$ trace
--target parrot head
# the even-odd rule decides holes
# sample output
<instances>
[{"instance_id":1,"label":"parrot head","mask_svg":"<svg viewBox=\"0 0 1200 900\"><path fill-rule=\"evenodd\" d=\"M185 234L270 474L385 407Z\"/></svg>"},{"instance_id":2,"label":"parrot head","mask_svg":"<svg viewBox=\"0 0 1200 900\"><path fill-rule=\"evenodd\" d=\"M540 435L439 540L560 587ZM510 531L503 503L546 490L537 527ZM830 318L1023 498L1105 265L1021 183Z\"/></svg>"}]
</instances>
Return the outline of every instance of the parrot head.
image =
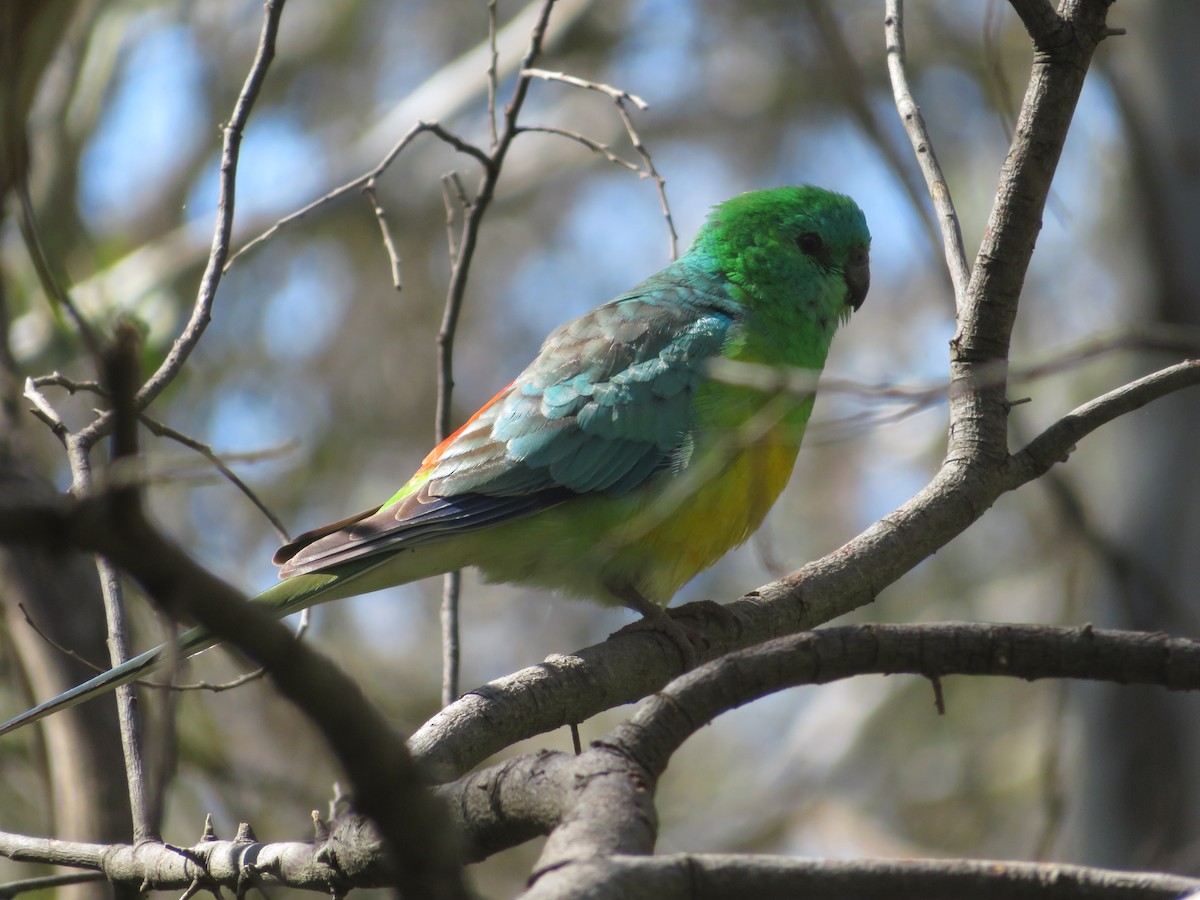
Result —
<instances>
[{"instance_id":1,"label":"parrot head","mask_svg":"<svg viewBox=\"0 0 1200 900\"><path fill-rule=\"evenodd\" d=\"M863 304L870 282L869 253L871 239L863 213L852 198L814 186L792 186L744 193L715 207L690 250L723 276L734 299L747 310L744 331L728 355L764 362L821 368L835 329Z\"/></svg>"}]
</instances>

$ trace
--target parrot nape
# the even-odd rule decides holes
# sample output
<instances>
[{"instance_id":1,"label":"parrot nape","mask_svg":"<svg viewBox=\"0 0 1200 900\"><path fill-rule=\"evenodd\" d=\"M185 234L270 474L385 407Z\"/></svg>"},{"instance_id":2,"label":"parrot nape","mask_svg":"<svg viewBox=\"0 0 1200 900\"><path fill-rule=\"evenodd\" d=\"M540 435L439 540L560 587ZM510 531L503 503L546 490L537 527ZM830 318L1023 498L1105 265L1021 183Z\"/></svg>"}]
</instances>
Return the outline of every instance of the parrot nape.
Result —
<instances>
[{"instance_id":1,"label":"parrot nape","mask_svg":"<svg viewBox=\"0 0 1200 900\"><path fill-rule=\"evenodd\" d=\"M869 232L861 209L848 197L809 185L743 193L715 207L686 254L626 293L551 332L530 366L427 455L418 471L383 505L300 536L275 553L282 580L252 599L281 617L313 605L476 565L486 580L546 588L658 616L680 586L753 534L789 479L813 403L811 392L779 401L781 392L714 377L711 362L722 359L817 373L823 368L834 332L863 301L869 286ZM163 664L168 654L163 644L0 725L1 734L128 682ZM190 656L215 642L197 627L179 638L177 653Z\"/></svg>"}]
</instances>

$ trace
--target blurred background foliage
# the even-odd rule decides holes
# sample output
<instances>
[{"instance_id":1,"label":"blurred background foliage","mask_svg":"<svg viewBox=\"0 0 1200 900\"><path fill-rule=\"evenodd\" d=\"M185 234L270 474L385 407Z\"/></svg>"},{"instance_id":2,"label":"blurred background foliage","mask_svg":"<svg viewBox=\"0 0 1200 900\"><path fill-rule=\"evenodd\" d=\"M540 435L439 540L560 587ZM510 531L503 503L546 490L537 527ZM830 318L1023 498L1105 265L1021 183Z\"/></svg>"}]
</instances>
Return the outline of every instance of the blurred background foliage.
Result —
<instances>
[{"instance_id":1,"label":"blurred background foliage","mask_svg":"<svg viewBox=\"0 0 1200 900\"><path fill-rule=\"evenodd\" d=\"M836 856L960 854L1200 870L1194 699L1140 689L948 679L945 717L938 717L929 685L911 678L866 678L772 697L724 717L687 744L661 786L662 851L733 849ZM874 231L872 294L836 344L826 376L866 386L930 386L944 381L953 302L924 201L912 203L915 167L887 85L880 2L728 3L669 0L562 0L540 66L632 91L651 105L634 120L662 175L684 247L712 204L745 189L811 181L855 196ZM403 291L396 292L369 202L353 195L292 225L232 264L204 341L153 415L223 453L269 454L237 469L294 533L380 502L410 474L433 441L436 336L449 274L441 175L478 176L473 161L423 137L388 170L377 186L403 262ZM248 0L82 2L43 78L29 117L31 187L47 248L96 322L133 314L147 327L147 366L158 363L188 315L211 238L220 134L254 53L261 6ZM1079 359L1077 345L1152 321L1195 326L1200 318L1197 57L1182 37L1200 30L1200 8L1186 0L1118 5L1111 19L1130 33L1103 46L1082 98L1026 287L1013 352L1013 371L1054 361L1056 373L1013 385L1015 444L1077 404L1165 361L1144 349ZM1197 401L1185 394L1124 419L1088 440L1058 474L1000 502L978 525L854 617L873 621L977 620L1084 623L1196 633ZM285 10L276 59L244 139L234 245L376 163L416 119L436 119L473 141L486 140L485 5L475 0L292 2ZM460 421L521 369L550 328L627 288L668 261L668 238L654 186L564 138L530 133L516 142L482 233L457 342L455 420ZM850 390L823 394L794 478L760 536L686 587L678 599L729 599L838 546L921 488L942 460L945 400L917 409ZM225 837L244 819L265 839L302 839L336 776L327 753L291 709L258 682L230 693L184 695L164 835L178 844L194 840L208 811ZM1033 54L1016 15L999 0L938 0L909 9L908 48L915 90L959 208L969 254L977 246ZM318 608L311 638L356 676L403 730L412 730L436 710L440 675L436 581ZM152 509L164 528L213 570L251 593L272 582L276 536L261 514L182 446L147 436ZM464 688L601 639L633 616L505 586L481 586L468 574L464 599ZM72 328L45 301L14 224L0 233L10 347L18 373L93 377ZM611 102L598 94L536 81L522 121L577 130L634 158ZM22 733L0 747L5 830L48 832L36 738ZM69 480L61 448L27 415L15 438L25 461L63 488ZM522 847L474 869L477 886L496 897L519 887L533 850ZM47 389L72 424L85 422L95 398ZM217 681L236 667L219 651L191 665L194 676ZM4 711L28 705L10 659L4 662ZM523 3L501 1L498 15L521 50ZM161 625L140 609L138 647L157 641ZM599 736L620 709L582 726L584 740ZM565 731L514 749L570 746Z\"/></svg>"}]
</instances>

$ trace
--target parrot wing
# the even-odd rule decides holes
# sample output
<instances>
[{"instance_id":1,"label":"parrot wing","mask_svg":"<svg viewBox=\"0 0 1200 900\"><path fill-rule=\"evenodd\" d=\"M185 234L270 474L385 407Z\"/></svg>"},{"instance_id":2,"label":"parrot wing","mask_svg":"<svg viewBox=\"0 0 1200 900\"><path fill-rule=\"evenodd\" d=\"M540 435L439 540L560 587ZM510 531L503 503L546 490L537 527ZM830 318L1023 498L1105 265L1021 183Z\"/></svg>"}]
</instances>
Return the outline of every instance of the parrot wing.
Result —
<instances>
[{"instance_id":1,"label":"parrot wing","mask_svg":"<svg viewBox=\"0 0 1200 900\"><path fill-rule=\"evenodd\" d=\"M692 399L708 359L719 354L736 319L736 311L724 298L707 303L690 284L663 282L649 283L553 331L526 370L427 456L422 466L397 494L382 506L299 537L275 554L284 579L482 529L548 508L582 493L619 495L636 488L677 459L679 448L693 426Z\"/></svg>"}]
</instances>

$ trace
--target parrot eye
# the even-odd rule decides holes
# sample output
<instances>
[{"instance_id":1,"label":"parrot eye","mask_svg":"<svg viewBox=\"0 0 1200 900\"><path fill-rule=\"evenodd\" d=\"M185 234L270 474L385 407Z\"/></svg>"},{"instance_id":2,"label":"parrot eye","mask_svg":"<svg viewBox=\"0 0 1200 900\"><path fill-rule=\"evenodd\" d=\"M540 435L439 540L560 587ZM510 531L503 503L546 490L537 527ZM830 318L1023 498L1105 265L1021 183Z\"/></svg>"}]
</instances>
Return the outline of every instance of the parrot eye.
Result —
<instances>
[{"instance_id":1,"label":"parrot eye","mask_svg":"<svg viewBox=\"0 0 1200 900\"><path fill-rule=\"evenodd\" d=\"M797 237L796 243L800 250L808 256L817 257L825 255L825 248L824 243L820 236L813 232L805 232Z\"/></svg>"}]
</instances>

